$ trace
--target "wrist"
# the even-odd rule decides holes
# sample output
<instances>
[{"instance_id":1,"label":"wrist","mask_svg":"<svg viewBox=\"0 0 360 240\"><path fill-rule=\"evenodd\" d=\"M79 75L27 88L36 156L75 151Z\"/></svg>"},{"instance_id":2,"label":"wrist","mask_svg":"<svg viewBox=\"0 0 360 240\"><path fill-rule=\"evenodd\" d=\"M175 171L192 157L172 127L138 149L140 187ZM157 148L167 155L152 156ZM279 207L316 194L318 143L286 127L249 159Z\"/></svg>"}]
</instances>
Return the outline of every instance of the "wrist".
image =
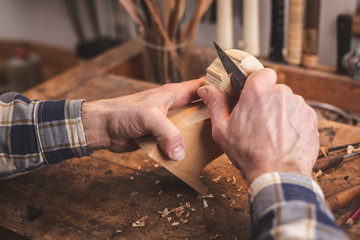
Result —
<instances>
[{"instance_id":1,"label":"wrist","mask_svg":"<svg viewBox=\"0 0 360 240\"><path fill-rule=\"evenodd\" d=\"M106 105L104 105L103 100L97 100L99 101L83 102L81 109L81 116L83 124L85 136L89 147L92 150L104 149L109 147L110 143L110 139L107 132L106 121Z\"/></svg>"}]
</instances>

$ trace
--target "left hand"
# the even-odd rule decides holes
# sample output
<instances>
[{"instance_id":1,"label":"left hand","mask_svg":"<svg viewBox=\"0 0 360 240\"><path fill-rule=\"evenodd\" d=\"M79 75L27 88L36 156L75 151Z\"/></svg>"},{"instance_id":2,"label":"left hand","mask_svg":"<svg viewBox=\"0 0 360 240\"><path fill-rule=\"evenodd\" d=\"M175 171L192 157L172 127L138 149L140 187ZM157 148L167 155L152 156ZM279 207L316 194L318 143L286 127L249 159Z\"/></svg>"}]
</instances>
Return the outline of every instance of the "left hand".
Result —
<instances>
[{"instance_id":1,"label":"left hand","mask_svg":"<svg viewBox=\"0 0 360 240\"><path fill-rule=\"evenodd\" d=\"M102 149L108 149L114 152L125 152L135 150L139 148L133 140L140 137L151 134L156 138L163 152L170 158L176 160L182 160L185 156L185 145L179 129L167 118L167 114L168 110L178 108L183 106L198 98L197 89L203 84L203 79L198 79L181 83L169 84L153 89L131 95L116 98L85 102L82 105L82 119L85 133L89 147L93 150Z\"/></svg>"}]
</instances>

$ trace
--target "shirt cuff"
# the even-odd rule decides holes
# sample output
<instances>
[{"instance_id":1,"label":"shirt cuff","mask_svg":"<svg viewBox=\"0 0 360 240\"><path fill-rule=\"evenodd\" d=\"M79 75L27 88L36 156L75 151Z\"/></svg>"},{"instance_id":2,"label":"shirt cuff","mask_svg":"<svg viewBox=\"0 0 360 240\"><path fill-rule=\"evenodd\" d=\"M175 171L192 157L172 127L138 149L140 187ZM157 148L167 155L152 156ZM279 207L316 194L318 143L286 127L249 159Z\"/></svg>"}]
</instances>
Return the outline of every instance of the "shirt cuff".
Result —
<instances>
[{"instance_id":1,"label":"shirt cuff","mask_svg":"<svg viewBox=\"0 0 360 240\"><path fill-rule=\"evenodd\" d=\"M67 159L77 157L89 156L90 152L86 140L81 118L81 105L84 100L61 100L59 101L42 101L36 103L34 114L35 128L39 148L41 155L48 164L55 164Z\"/></svg>"},{"instance_id":2,"label":"shirt cuff","mask_svg":"<svg viewBox=\"0 0 360 240\"><path fill-rule=\"evenodd\" d=\"M330 219L334 219L332 214L324 200L324 195L319 185L311 178L298 174L286 172L273 172L260 175L251 185L249 192L249 200L251 208L253 222L257 222L262 217L269 212L281 207L281 205L287 202L291 202L294 204L302 204L305 202L312 204L321 209Z\"/></svg>"}]
</instances>

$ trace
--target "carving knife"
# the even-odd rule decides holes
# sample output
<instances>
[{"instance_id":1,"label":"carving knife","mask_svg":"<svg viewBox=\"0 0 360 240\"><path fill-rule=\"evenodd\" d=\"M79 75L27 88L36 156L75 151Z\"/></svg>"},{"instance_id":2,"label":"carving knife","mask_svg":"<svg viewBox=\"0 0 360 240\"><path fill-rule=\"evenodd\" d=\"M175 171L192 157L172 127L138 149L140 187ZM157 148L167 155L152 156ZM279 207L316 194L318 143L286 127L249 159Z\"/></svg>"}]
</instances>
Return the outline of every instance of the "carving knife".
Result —
<instances>
[{"instance_id":1,"label":"carving knife","mask_svg":"<svg viewBox=\"0 0 360 240\"><path fill-rule=\"evenodd\" d=\"M240 91L243 89L245 82L247 78L241 71L239 68L223 50L214 42L213 42L217 51L219 58L221 61L226 71L230 76L231 73L230 79L233 86Z\"/></svg>"}]
</instances>

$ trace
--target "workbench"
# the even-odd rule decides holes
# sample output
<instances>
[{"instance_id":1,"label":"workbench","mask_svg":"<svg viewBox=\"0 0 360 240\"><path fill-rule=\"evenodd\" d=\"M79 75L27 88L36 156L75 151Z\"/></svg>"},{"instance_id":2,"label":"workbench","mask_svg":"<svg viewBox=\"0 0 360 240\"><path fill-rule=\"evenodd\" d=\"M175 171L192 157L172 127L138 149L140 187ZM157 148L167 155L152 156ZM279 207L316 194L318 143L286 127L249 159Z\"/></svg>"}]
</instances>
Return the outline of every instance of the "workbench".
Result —
<instances>
[{"instance_id":1,"label":"workbench","mask_svg":"<svg viewBox=\"0 0 360 240\"><path fill-rule=\"evenodd\" d=\"M209 189L209 195L202 197L176 177L159 165L140 150L134 152L118 154L103 150L94 152L92 156L79 159L72 159L11 179L0 181L0 235L11 231L19 234L16 239L195 239L246 239L250 237L251 229L247 197L249 187L241 172L231 165L224 154L204 168L202 180ZM110 98L133 93L158 86L154 83L146 82L135 79L142 77L141 64L141 47L137 41L131 41L96 58L47 81L40 85L24 93L29 99L51 100L84 98L88 101L103 98ZM334 169L327 171L317 179L326 196L360 183L360 158L351 158ZM319 121L319 127L321 144L327 146L335 146L352 142L360 141L360 128L329 121ZM346 220L360 204L360 199L356 199L343 208L334 213L338 223L342 228ZM351 228L345 230L351 239L360 239L360 222L356 221ZM176 211L163 218L159 212L165 209L170 210L182 206L184 212ZM313 94L309 89L296 83L300 92L305 94ZM285 66L277 66L281 73L286 75L288 70ZM356 85L355 96L360 90L360 86ZM348 80L344 79L347 84L354 84ZM136 227L136 222L145 225ZM208 57L215 56L209 53Z\"/></svg>"}]
</instances>

